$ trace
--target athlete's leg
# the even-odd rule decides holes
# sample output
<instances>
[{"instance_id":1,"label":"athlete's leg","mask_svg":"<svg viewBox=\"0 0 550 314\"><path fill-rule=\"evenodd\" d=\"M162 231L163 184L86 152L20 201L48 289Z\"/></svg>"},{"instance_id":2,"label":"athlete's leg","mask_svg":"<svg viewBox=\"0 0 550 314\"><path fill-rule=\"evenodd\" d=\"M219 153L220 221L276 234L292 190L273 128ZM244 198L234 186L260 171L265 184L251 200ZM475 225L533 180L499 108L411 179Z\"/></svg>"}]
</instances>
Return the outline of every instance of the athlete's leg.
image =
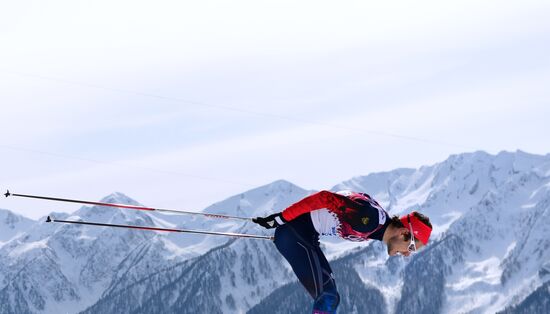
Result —
<instances>
[{"instance_id":1,"label":"athlete's leg","mask_svg":"<svg viewBox=\"0 0 550 314\"><path fill-rule=\"evenodd\" d=\"M313 307L313 313L316 314L335 313L340 301L340 297L338 292L331 268L322 251L317 247L318 255L320 260L321 266L323 273L323 292L315 298L315 301Z\"/></svg>"},{"instance_id":2,"label":"athlete's leg","mask_svg":"<svg viewBox=\"0 0 550 314\"><path fill-rule=\"evenodd\" d=\"M301 216L290 222L282 226L278 227L275 233L275 244L277 248L290 264L294 272L302 284L315 301L314 306L314 313L334 313L339 302L339 297L329 264L319 247L318 240L318 235L313 226L310 219L309 214Z\"/></svg>"}]
</instances>

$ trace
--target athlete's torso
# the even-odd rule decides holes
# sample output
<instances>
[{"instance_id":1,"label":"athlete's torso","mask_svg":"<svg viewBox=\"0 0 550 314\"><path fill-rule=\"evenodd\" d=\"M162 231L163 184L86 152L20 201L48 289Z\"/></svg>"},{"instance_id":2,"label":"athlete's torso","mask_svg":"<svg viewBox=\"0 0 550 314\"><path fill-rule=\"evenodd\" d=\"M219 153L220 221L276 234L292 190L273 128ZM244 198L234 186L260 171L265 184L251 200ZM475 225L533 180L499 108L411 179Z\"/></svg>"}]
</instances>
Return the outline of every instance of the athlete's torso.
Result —
<instances>
[{"instance_id":1,"label":"athlete's torso","mask_svg":"<svg viewBox=\"0 0 550 314\"><path fill-rule=\"evenodd\" d=\"M353 200L353 206L349 207L336 209L324 208L309 212L313 224L316 230L320 235L327 236L338 236L344 239L354 241L364 241L372 238L371 235L385 227L388 217L387 212L373 199L368 194L348 191L343 191L336 193Z\"/></svg>"}]
</instances>

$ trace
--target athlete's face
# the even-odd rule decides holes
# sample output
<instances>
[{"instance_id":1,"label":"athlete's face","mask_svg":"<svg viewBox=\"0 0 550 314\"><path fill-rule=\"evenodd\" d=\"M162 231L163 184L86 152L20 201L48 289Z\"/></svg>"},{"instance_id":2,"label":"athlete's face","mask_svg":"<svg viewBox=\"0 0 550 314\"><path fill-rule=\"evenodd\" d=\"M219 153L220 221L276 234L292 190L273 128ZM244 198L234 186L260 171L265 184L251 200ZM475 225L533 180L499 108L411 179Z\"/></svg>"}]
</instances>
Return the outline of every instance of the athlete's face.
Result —
<instances>
[{"instance_id":1,"label":"athlete's face","mask_svg":"<svg viewBox=\"0 0 550 314\"><path fill-rule=\"evenodd\" d=\"M409 256L412 252L411 251L411 240L409 236L410 231L405 228L400 228L396 234L388 240L387 247L388 254L391 256L396 256L394 255L400 254L405 256ZM415 239L416 251L420 250L424 245L424 244L417 239Z\"/></svg>"}]
</instances>

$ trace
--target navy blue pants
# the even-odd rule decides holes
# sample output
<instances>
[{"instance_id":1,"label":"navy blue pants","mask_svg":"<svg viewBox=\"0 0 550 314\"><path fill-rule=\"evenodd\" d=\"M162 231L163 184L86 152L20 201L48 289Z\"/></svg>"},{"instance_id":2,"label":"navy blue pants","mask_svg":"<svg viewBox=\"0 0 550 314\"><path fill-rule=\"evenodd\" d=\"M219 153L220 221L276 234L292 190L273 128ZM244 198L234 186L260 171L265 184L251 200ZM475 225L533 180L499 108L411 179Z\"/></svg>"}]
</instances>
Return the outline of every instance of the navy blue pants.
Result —
<instances>
[{"instance_id":1,"label":"navy blue pants","mask_svg":"<svg viewBox=\"0 0 550 314\"><path fill-rule=\"evenodd\" d=\"M309 214L304 214L289 222L277 228L275 232L275 244L278 250L290 264L294 272L302 284L314 300L313 313L336 313L336 309L339 303L339 296L332 272L329 264L319 246L319 235L314 228Z\"/></svg>"}]
</instances>

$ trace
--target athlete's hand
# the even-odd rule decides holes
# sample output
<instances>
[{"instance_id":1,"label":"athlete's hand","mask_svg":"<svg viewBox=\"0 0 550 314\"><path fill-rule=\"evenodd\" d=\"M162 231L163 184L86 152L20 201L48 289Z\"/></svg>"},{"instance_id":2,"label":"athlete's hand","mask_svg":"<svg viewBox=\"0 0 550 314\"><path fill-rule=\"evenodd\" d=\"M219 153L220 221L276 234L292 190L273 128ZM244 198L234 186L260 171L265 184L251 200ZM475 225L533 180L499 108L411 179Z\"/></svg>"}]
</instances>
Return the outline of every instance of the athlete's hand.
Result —
<instances>
[{"instance_id":1,"label":"athlete's hand","mask_svg":"<svg viewBox=\"0 0 550 314\"><path fill-rule=\"evenodd\" d=\"M253 222L258 224L267 229L275 228L286 223L285 219L283 218L282 213L275 213L277 214L273 214L266 217L257 217L252 219Z\"/></svg>"}]
</instances>

